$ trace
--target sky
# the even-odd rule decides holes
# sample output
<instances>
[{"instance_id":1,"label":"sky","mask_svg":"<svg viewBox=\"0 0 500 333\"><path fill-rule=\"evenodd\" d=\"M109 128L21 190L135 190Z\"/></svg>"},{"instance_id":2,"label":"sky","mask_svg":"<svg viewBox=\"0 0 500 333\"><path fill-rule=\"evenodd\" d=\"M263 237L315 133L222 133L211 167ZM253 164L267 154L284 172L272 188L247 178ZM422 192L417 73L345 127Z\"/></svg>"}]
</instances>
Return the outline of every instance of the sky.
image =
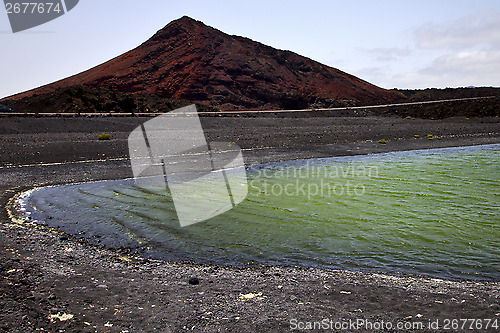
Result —
<instances>
[{"instance_id":1,"label":"sky","mask_svg":"<svg viewBox=\"0 0 500 333\"><path fill-rule=\"evenodd\" d=\"M181 1L159 0L128 1L124 0L80 0L79 4L65 15L45 24L23 32L12 34L6 11L0 7L0 98L31 89L81 72L109 60L138 46L171 21L186 15L230 34L244 36L276 48L292 51L359 77L383 88L415 89L472 86L500 86L500 0L433 0L321 1L269 0L237 1L185 0Z\"/></svg>"}]
</instances>

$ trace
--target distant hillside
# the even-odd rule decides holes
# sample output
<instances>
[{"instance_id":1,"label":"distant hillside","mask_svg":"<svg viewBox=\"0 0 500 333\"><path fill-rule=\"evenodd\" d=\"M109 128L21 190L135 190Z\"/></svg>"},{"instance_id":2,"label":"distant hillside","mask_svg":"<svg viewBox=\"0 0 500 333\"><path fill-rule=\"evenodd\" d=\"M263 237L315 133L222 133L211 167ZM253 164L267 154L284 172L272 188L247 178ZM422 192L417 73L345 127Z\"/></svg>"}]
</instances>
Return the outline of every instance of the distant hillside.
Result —
<instances>
[{"instance_id":1,"label":"distant hillside","mask_svg":"<svg viewBox=\"0 0 500 333\"><path fill-rule=\"evenodd\" d=\"M39 88L5 98L9 100L17 100L35 95L50 93L62 88L80 86L93 88L106 87L123 93L144 94L170 99L185 100L225 110L252 109L293 109L380 104L405 100L405 96L401 93L380 88L356 77L289 51L278 50L243 37L231 36L188 17L184 17L170 23L142 45L103 64L76 75ZM62 103L50 111L57 112L67 109L68 105Z\"/></svg>"},{"instance_id":2,"label":"distant hillside","mask_svg":"<svg viewBox=\"0 0 500 333\"><path fill-rule=\"evenodd\" d=\"M386 115L417 118L436 119L440 119L452 117L466 117L470 118L475 117L496 117L500 116L500 95L499 97L475 99L471 100L466 100L450 101L439 103L394 106L383 108L369 108L365 110L365 115Z\"/></svg>"},{"instance_id":3,"label":"distant hillside","mask_svg":"<svg viewBox=\"0 0 500 333\"><path fill-rule=\"evenodd\" d=\"M440 89L432 88L417 90L394 90L404 94L411 101L428 101L450 99L468 98L479 97L500 96L500 88L488 87L469 87L467 88L450 88Z\"/></svg>"},{"instance_id":4,"label":"distant hillside","mask_svg":"<svg viewBox=\"0 0 500 333\"><path fill-rule=\"evenodd\" d=\"M145 112L149 113L166 112L192 103L190 101L177 99L168 99L145 93L124 93L111 88L105 87L92 88L92 87L73 86L65 88L59 88L50 93L38 94L20 99L1 101L7 106L12 108L13 112L42 113L51 113L55 111L62 113L91 113L95 112L114 113L132 112L137 114ZM491 117L500 116L500 97L473 100L453 101L438 103L394 106L390 107L340 110L329 112L314 111L314 114L325 116L394 116L435 119L439 119L456 116L471 117ZM433 96L457 98L456 95L474 94L473 90L460 91L456 92L448 90L445 94L436 93L437 89L427 89L435 92ZM216 112L219 110L205 105L198 105L198 111ZM484 93L490 93L494 90L478 88L477 94ZM295 116L313 116L313 113L301 113ZM422 93L424 91L413 91L409 95Z\"/></svg>"},{"instance_id":5,"label":"distant hillside","mask_svg":"<svg viewBox=\"0 0 500 333\"><path fill-rule=\"evenodd\" d=\"M121 92L115 89L107 87L98 87L73 86L64 88L58 88L52 92L27 96L17 99L1 101L3 104L11 108L13 112L22 113L74 113L115 112L119 113L124 112L130 113L153 112L165 112L191 104L191 102L186 100L162 98L151 94L141 93L134 94ZM217 111L217 110L207 106L199 105L198 111Z\"/></svg>"},{"instance_id":6,"label":"distant hillside","mask_svg":"<svg viewBox=\"0 0 500 333\"><path fill-rule=\"evenodd\" d=\"M0 103L9 107L15 112L43 113L72 112L164 112L196 102L201 111L236 110L254 110L328 108L465 98L493 96L500 96L500 88L485 87L473 88L406 90L385 90L351 75L289 51L278 50L243 37L231 36L188 17L184 17L170 23L147 41L138 47L105 63L71 77L22 93L2 99ZM381 114L429 118L442 118L456 116L481 117L499 115L500 97L491 99L451 102L436 104L370 109L358 114L375 115Z\"/></svg>"}]
</instances>

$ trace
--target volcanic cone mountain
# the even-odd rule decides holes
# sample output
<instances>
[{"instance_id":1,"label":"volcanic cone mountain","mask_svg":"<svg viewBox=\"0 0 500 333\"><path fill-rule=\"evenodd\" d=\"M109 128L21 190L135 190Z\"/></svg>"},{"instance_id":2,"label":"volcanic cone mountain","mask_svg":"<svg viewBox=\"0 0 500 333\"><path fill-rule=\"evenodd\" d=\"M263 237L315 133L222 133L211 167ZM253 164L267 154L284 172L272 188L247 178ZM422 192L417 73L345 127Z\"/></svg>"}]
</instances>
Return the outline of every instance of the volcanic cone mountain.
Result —
<instances>
[{"instance_id":1,"label":"volcanic cone mountain","mask_svg":"<svg viewBox=\"0 0 500 333\"><path fill-rule=\"evenodd\" d=\"M13 100L38 94L52 93L59 88L66 88L72 86L85 86L95 88L108 87L124 93L139 94L148 94L169 99L181 99L212 106L225 110L250 109L292 109L314 107L326 107L374 104L399 101L405 99L401 93L380 88L349 74L289 51L279 50L243 37L232 36L185 16L170 23L146 42L134 49L107 62L81 73L53 83L7 98Z\"/></svg>"}]
</instances>

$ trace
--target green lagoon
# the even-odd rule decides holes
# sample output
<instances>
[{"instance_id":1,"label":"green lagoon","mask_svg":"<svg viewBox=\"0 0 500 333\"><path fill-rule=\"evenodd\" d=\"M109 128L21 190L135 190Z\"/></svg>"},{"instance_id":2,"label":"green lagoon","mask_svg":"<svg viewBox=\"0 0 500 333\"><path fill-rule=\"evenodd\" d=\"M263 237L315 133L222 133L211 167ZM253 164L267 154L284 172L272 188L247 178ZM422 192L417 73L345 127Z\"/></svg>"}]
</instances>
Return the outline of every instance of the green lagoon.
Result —
<instances>
[{"instance_id":1,"label":"green lagoon","mask_svg":"<svg viewBox=\"0 0 500 333\"><path fill-rule=\"evenodd\" d=\"M115 247L130 247L142 255L172 261L188 261L207 264L232 265L282 265L383 272L393 274L400 272L452 279L500 280L500 144L483 146L426 150L361 156L306 160L251 166L247 168L249 191L247 198L232 210L204 222L180 228L169 192L151 193L136 187L133 179L68 185L39 189L25 196L22 205L23 214L35 223L50 225L87 239L92 243Z\"/></svg>"}]
</instances>

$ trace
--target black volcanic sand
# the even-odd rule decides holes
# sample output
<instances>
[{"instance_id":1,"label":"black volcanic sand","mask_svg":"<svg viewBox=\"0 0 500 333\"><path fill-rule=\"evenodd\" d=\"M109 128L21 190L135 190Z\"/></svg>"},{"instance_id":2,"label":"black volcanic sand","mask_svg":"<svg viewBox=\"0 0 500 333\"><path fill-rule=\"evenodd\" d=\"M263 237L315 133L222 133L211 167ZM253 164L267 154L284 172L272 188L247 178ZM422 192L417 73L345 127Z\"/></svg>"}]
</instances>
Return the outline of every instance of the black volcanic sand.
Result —
<instances>
[{"instance_id":1,"label":"black volcanic sand","mask_svg":"<svg viewBox=\"0 0 500 333\"><path fill-rule=\"evenodd\" d=\"M500 319L500 282L446 281L411 275L394 274L390 276L382 274L302 268L262 268L256 269L228 268L159 262L135 257L126 250L114 251L92 246L56 230L24 224L9 218L6 208L8 201L17 193L34 187L83 181L131 177L126 140L128 133L147 118L4 118L0 119L0 203L2 207L0 230L0 332L11 332L150 332L206 331L251 332L287 331L294 327L294 319L302 322L326 320L350 322L363 319L374 325L383 321L394 325L392 331L404 331L396 328L396 323L424 323L426 328L418 331L434 331L427 328L428 322L439 320L442 326L446 319L477 318ZM206 118L202 119L209 141L235 141L243 148L247 164L302 158L364 154L400 150L495 143L500 143L500 124L498 118L473 119L419 120L390 117L370 118L335 117L331 118ZM97 135L103 132L111 134L111 141L97 141ZM441 136L441 140L426 140L426 134ZM379 144L378 139L387 139L387 144ZM357 331L352 326L344 331Z\"/></svg>"}]
</instances>

